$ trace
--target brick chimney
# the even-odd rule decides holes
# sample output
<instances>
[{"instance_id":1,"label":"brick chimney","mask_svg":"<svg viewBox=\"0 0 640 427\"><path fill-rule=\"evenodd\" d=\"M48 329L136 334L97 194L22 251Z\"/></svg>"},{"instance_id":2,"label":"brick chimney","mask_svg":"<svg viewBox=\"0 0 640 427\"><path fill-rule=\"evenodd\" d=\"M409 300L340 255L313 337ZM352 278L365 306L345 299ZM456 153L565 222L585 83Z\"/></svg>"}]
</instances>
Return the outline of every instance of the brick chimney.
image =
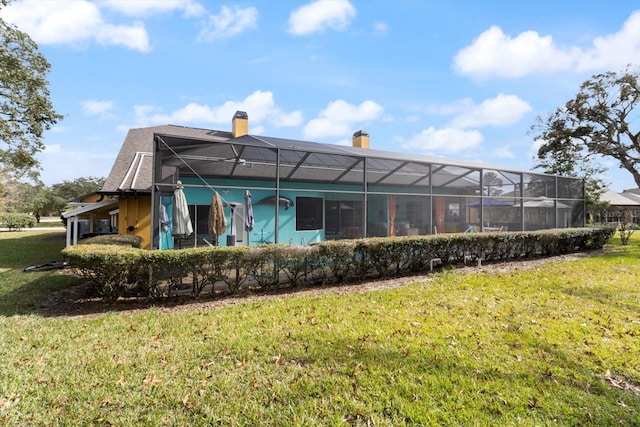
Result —
<instances>
[{"instance_id":1,"label":"brick chimney","mask_svg":"<svg viewBox=\"0 0 640 427\"><path fill-rule=\"evenodd\" d=\"M236 111L232 121L232 134L234 138L237 138L248 134L248 116L246 112L242 111Z\"/></svg>"},{"instance_id":2,"label":"brick chimney","mask_svg":"<svg viewBox=\"0 0 640 427\"><path fill-rule=\"evenodd\" d=\"M353 134L352 146L354 147L361 148L369 148L370 144L370 140L369 135L365 130L359 130Z\"/></svg>"}]
</instances>

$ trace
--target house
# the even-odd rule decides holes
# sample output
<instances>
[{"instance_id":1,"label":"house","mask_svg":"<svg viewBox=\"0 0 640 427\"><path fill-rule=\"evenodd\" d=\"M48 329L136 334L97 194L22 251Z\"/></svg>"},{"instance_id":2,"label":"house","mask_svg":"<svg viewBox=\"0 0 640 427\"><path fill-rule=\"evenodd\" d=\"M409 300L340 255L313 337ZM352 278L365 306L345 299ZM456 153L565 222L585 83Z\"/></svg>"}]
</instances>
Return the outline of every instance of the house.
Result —
<instances>
[{"instance_id":1,"label":"house","mask_svg":"<svg viewBox=\"0 0 640 427\"><path fill-rule=\"evenodd\" d=\"M117 206L93 205L117 215L113 225L122 234L135 234L143 237L143 247L153 249L210 245L252 245L269 242L303 244L325 240L374 236L400 236L469 231L524 230L583 226L585 221L584 189L582 180L518 170L475 162L459 161L430 156L383 151L370 148L370 136L363 130L354 133L352 146L341 146L249 134L249 115L239 110L233 117L230 131L200 129L170 125L130 129L100 194L103 198L100 202L117 200ZM175 196L178 186L187 201L192 233L176 235ZM209 214L215 194L220 198L227 229L216 236L209 228ZM89 213L93 207L85 205L83 214ZM69 219L81 218L72 212ZM74 235L67 242L78 242Z\"/></svg>"},{"instance_id":2,"label":"house","mask_svg":"<svg viewBox=\"0 0 640 427\"><path fill-rule=\"evenodd\" d=\"M118 232L117 225L118 208L119 202L118 198L113 196L108 196L94 192L71 201L67 205L69 209L62 213L61 217L67 226L67 246L78 243L78 239L99 234L110 234Z\"/></svg>"},{"instance_id":3,"label":"house","mask_svg":"<svg viewBox=\"0 0 640 427\"><path fill-rule=\"evenodd\" d=\"M628 189L619 193L611 190L608 190L600 196L600 200L609 204L607 208L595 215L596 222L603 223L617 223L622 220L636 224L640 224L640 189Z\"/></svg>"}]
</instances>

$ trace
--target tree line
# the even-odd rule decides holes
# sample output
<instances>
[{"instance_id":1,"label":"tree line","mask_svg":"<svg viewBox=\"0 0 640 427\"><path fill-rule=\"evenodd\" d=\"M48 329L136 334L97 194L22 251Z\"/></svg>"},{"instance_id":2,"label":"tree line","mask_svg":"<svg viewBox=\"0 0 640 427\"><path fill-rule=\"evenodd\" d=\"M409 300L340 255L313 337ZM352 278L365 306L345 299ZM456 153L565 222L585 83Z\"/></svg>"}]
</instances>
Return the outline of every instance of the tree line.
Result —
<instances>
[{"instance_id":1,"label":"tree line","mask_svg":"<svg viewBox=\"0 0 640 427\"><path fill-rule=\"evenodd\" d=\"M69 181L65 181L48 186L15 180L5 180L0 186L0 212L13 213L29 213L37 217L46 216L60 216L69 202L80 197L97 191L102 188L105 178L91 177L82 177Z\"/></svg>"}]
</instances>

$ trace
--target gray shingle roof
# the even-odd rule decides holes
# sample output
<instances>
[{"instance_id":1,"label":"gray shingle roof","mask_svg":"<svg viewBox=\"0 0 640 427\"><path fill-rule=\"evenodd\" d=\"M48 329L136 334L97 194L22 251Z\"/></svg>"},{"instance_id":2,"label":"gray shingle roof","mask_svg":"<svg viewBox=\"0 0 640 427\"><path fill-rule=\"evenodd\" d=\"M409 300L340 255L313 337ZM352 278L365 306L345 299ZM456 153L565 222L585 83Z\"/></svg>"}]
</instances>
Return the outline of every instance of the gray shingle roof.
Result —
<instances>
[{"instance_id":1,"label":"gray shingle roof","mask_svg":"<svg viewBox=\"0 0 640 427\"><path fill-rule=\"evenodd\" d=\"M601 195L600 200L608 202L612 206L640 206L640 195L625 191L626 192L618 193L613 191L609 190Z\"/></svg>"},{"instance_id":2,"label":"gray shingle roof","mask_svg":"<svg viewBox=\"0 0 640 427\"><path fill-rule=\"evenodd\" d=\"M217 131L172 125L165 125L151 127L130 129L117 156L110 173L105 181L101 192L106 193L135 192L150 192L152 183L153 153L153 134L160 134L172 135L181 138L217 141L225 141L231 138L231 132Z\"/></svg>"}]
</instances>

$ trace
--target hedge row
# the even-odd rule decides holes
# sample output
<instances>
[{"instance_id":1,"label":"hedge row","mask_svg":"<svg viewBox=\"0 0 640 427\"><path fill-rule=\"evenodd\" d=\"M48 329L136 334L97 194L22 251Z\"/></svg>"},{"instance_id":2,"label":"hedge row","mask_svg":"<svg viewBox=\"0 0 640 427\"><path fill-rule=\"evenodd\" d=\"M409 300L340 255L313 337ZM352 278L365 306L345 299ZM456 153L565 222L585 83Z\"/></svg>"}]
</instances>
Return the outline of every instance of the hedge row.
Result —
<instances>
[{"instance_id":1,"label":"hedge row","mask_svg":"<svg viewBox=\"0 0 640 427\"><path fill-rule=\"evenodd\" d=\"M107 234L105 235L100 235L86 238L79 241L79 244L88 245L109 245L128 246L136 248L141 248L142 242L143 241L142 237L134 235Z\"/></svg>"},{"instance_id":2,"label":"hedge row","mask_svg":"<svg viewBox=\"0 0 640 427\"><path fill-rule=\"evenodd\" d=\"M62 252L78 274L93 281L105 299L113 300L134 289L139 293L156 298L170 295L177 286L189 282L193 296L198 296L208 285L213 290L213 284L225 284L229 293L236 293L247 284L266 289L281 286L317 285L358 281L367 278L394 277L411 273L419 273L431 270L435 264L447 267L480 260L490 262L554 255L602 248L616 230L612 228L578 228L527 232L456 234L330 241L303 246L281 245L264 245L249 247L207 247L178 250L152 251L122 246L93 244L69 247Z\"/></svg>"},{"instance_id":3,"label":"hedge row","mask_svg":"<svg viewBox=\"0 0 640 427\"><path fill-rule=\"evenodd\" d=\"M11 213L7 213L3 214L0 214L0 226L8 228L11 231L20 231L25 228L32 228L36 226L37 222L36 218L32 216L27 214Z\"/></svg>"}]
</instances>

